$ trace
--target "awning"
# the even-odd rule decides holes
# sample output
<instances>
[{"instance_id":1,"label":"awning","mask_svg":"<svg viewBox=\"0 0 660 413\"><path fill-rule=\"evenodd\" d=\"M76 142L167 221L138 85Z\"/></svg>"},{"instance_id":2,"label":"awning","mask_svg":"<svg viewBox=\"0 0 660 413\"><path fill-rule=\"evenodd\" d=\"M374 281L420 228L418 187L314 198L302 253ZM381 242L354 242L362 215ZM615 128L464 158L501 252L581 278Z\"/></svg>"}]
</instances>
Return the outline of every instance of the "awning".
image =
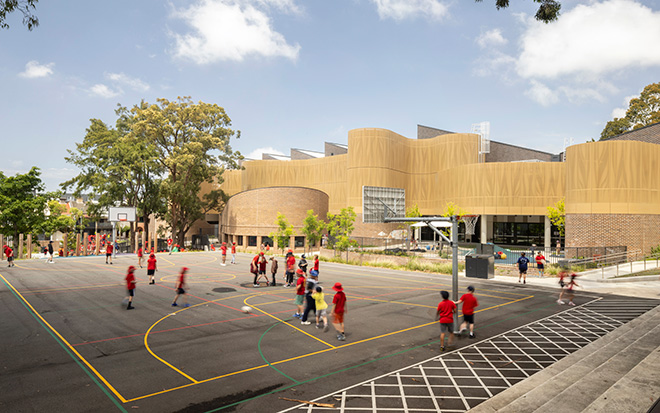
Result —
<instances>
[{"instance_id":1,"label":"awning","mask_svg":"<svg viewBox=\"0 0 660 413\"><path fill-rule=\"evenodd\" d=\"M431 224L432 225L437 228L444 228L451 227L453 223L446 221L432 221ZM411 227L424 227L428 225L424 222L421 222L411 225Z\"/></svg>"}]
</instances>

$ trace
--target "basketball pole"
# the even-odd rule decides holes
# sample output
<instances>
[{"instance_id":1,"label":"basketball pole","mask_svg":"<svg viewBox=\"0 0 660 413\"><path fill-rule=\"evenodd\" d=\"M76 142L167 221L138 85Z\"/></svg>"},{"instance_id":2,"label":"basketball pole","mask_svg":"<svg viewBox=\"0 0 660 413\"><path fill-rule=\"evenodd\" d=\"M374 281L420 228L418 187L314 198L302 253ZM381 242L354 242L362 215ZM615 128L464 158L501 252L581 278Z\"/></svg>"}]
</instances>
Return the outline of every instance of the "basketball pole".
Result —
<instances>
[{"instance_id":1,"label":"basketball pole","mask_svg":"<svg viewBox=\"0 0 660 413\"><path fill-rule=\"evenodd\" d=\"M450 243L452 250L452 292L451 297L453 301L458 301L458 222L460 217L455 215L450 217L439 217L435 216L431 217L388 217L387 210L391 209L383 202L384 208L383 222L388 223L400 223L423 222L436 233L446 242ZM452 226L451 239L448 239L445 234L432 224L433 221L438 221L451 222ZM454 333L458 333L458 312L454 312Z\"/></svg>"}]
</instances>

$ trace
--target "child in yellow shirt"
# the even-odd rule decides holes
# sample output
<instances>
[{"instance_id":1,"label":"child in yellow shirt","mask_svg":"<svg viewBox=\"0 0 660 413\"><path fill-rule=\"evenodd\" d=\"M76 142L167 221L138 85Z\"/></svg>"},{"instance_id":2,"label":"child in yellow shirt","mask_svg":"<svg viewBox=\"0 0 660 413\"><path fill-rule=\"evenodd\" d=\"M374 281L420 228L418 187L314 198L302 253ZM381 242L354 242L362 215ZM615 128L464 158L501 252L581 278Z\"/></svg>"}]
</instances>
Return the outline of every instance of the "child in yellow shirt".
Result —
<instances>
[{"instance_id":1,"label":"child in yellow shirt","mask_svg":"<svg viewBox=\"0 0 660 413\"><path fill-rule=\"evenodd\" d=\"M327 316L327 311L328 305L325 301L323 290L321 286L316 286L315 292L312 293L312 298L314 298L316 306L316 328L321 328L319 322L321 318L324 324L323 331L326 332L328 331L329 327Z\"/></svg>"}]
</instances>

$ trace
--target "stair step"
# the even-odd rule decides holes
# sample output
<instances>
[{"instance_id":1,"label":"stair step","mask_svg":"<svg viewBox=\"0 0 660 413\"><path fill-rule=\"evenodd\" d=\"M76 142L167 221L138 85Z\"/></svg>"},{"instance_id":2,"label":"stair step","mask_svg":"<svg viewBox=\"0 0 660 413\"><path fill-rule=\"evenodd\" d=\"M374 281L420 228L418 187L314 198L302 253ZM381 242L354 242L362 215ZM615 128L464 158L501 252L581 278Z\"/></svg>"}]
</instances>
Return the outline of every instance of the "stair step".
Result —
<instances>
[{"instance_id":1,"label":"stair step","mask_svg":"<svg viewBox=\"0 0 660 413\"><path fill-rule=\"evenodd\" d=\"M650 408L656 400L660 399L660 347L658 347L635 367L588 406L583 412L588 413L612 412L617 411L631 411L630 406L637 405L644 401L648 402L648 408ZM660 343L660 337L658 337L656 342ZM647 412L646 408L641 412Z\"/></svg>"},{"instance_id":2,"label":"stair step","mask_svg":"<svg viewBox=\"0 0 660 413\"><path fill-rule=\"evenodd\" d=\"M544 412L567 411L581 411L588 407L592 402L609 389L619 380L626 375L658 347L660 334L660 317L657 317L656 327L640 335L637 340L596 368L587 376L581 377L572 385L552 399L538 410L539 413ZM579 394L578 398L570 397Z\"/></svg>"},{"instance_id":3,"label":"stair step","mask_svg":"<svg viewBox=\"0 0 660 413\"><path fill-rule=\"evenodd\" d=\"M518 411L530 411L541 406L571 384L565 382L567 377L573 376L579 378L585 375L632 343L637 340L640 336L632 336L633 332L645 326L660 324L660 307L656 307L586 346L567 356L545 369L537 373L470 410L470 412L479 413L495 412L509 407L513 403L523 405L528 404L530 405ZM549 382L554 391L542 394L537 391Z\"/></svg>"}]
</instances>

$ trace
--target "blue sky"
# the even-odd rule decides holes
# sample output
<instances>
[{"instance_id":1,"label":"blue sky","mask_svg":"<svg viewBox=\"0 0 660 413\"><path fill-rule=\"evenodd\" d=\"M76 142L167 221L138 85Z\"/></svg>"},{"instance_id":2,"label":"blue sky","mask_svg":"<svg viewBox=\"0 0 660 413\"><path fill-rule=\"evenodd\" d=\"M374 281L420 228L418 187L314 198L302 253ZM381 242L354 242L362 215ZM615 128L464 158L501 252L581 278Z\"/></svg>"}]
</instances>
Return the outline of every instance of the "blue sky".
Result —
<instances>
[{"instance_id":1,"label":"blue sky","mask_svg":"<svg viewBox=\"0 0 660 413\"><path fill-rule=\"evenodd\" d=\"M614 116L622 116L630 98L638 95L646 85L660 81L660 0L563 1L560 21L546 25L533 20L535 2L514 0L509 9L496 11L494 1L394 0L304 0L94 1L72 0L64 2L40 1L36 10L41 25L31 32L22 26L18 15L9 16L10 29L0 31L0 138L3 150L0 169L10 175L39 166L49 190L77 173L63 158L83 137L92 117L114 125L116 106L183 96L223 106L242 137L231 144L245 155L259 157L261 151L289 154L291 147L322 151L324 141L346 143L348 130L378 126L414 139L417 124L468 133L472 123L491 121L491 139L555 153L562 151L566 137L578 144L599 136L603 126Z\"/></svg>"}]
</instances>

